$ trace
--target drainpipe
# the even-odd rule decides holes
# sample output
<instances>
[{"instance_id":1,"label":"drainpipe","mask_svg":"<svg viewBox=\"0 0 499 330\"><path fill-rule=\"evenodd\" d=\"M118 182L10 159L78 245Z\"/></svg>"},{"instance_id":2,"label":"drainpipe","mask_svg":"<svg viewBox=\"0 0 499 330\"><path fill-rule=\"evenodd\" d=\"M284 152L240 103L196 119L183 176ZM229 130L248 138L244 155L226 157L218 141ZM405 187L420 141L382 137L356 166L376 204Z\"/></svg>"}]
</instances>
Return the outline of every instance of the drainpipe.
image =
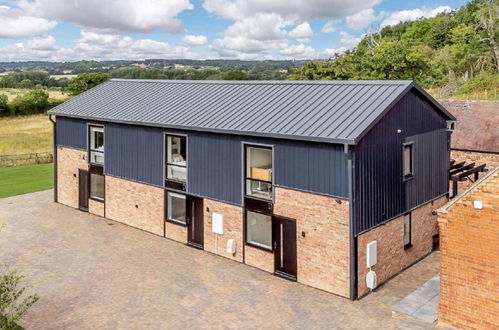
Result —
<instances>
[{"instance_id":1,"label":"drainpipe","mask_svg":"<svg viewBox=\"0 0 499 330\"><path fill-rule=\"evenodd\" d=\"M354 199L355 195L354 174L354 151L352 145L344 144L344 152L346 156L347 160L348 193L349 197L349 232L350 258L350 299L353 300L357 299L357 237L355 236L354 223Z\"/></svg>"},{"instance_id":2,"label":"drainpipe","mask_svg":"<svg viewBox=\"0 0 499 330\"><path fill-rule=\"evenodd\" d=\"M57 158L58 160L57 153L57 147L56 143L57 139L56 122L52 117L52 115L49 115L49 120L52 122L53 126L53 142L54 150L53 154L54 170L54 202L58 202L57 184L58 180L57 175Z\"/></svg>"}]
</instances>

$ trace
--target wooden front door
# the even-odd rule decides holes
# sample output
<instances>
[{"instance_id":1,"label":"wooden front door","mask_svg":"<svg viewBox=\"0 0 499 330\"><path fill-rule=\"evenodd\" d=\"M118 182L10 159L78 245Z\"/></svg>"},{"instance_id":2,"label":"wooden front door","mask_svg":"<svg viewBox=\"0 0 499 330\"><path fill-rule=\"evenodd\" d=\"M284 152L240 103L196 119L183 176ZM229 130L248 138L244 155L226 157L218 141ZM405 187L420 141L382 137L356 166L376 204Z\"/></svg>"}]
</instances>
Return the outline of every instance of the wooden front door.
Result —
<instances>
[{"instance_id":1,"label":"wooden front door","mask_svg":"<svg viewBox=\"0 0 499 330\"><path fill-rule=\"evenodd\" d=\"M293 219L277 216L273 216L273 229L272 227L273 235L274 254L275 260L275 274L290 280L296 280L297 272L297 249L296 226L296 221Z\"/></svg>"},{"instance_id":2,"label":"wooden front door","mask_svg":"<svg viewBox=\"0 0 499 330\"><path fill-rule=\"evenodd\" d=\"M79 209L83 211L88 211L89 188L89 171L87 170L79 169Z\"/></svg>"},{"instance_id":3,"label":"wooden front door","mask_svg":"<svg viewBox=\"0 0 499 330\"><path fill-rule=\"evenodd\" d=\"M191 196L187 196L187 218L188 240L188 244L199 249L203 249L204 239L204 231L203 208L203 199L201 198Z\"/></svg>"}]
</instances>

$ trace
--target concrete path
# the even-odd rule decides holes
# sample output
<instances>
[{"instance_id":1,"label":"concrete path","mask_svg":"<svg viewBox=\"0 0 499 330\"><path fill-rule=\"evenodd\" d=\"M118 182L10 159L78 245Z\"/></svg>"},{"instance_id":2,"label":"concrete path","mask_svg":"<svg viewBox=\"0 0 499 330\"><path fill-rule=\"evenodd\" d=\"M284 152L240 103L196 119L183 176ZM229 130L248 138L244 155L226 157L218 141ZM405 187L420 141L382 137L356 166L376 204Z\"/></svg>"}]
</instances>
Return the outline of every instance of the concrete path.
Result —
<instances>
[{"instance_id":1,"label":"concrete path","mask_svg":"<svg viewBox=\"0 0 499 330\"><path fill-rule=\"evenodd\" d=\"M46 191L0 199L0 222L5 225L0 234L0 260L23 272L33 289L41 298L21 323L28 329L126 329L211 328L278 329L288 328L313 329L423 329L433 326L423 321L406 318L392 318L391 306L438 273L438 254L433 254L361 300L355 302L300 284L284 280L245 265L202 251L105 219L51 202L53 191Z\"/></svg>"},{"instance_id":2,"label":"concrete path","mask_svg":"<svg viewBox=\"0 0 499 330\"><path fill-rule=\"evenodd\" d=\"M439 292L440 286L440 275L436 275L420 287L400 301L393 307L393 312L404 314L425 321L429 323L433 323L437 320L438 316Z\"/></svg>"}]
</instances>

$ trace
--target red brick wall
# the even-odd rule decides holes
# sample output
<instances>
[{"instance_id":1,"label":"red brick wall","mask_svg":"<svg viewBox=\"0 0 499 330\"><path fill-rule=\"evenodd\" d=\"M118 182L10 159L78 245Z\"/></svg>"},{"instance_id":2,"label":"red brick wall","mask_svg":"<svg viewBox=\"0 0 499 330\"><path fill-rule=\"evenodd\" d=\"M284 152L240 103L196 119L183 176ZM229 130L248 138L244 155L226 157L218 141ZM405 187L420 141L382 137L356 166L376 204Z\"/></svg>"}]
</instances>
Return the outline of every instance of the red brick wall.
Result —
<instances>
[{"instance_id":1,"label":"red brick wall","mask_svg":"<svg viewBox=\"0 0 499 330\"><path fill-rule=\"evenodd\" d=\"M88 169L88 164L86 158L87 153L85 151L63 147L58 147L57 155L58 159L57 160L58 164L57 169L57 186L58 202L65 205L75 208L79 208L79 183L78 181L79 169Z\"/></svg>"},{"instance_id":2,"label":"red brick wall","mask_svg":"<svg viewBox=\"0 0 499 330\"><path fill-rule=\"evenodd\" d=\"M208 199L204 199L204 250L241 262L243 261L243 209L242 207L216 201ZM224 228L223 235L218 235L212 232L212 216L214 212L219 213L223 215L223 222ZM236 239L236 253L233 255L226 252L227 242L230 239Z\"/></svg>"},{"instance_id":3,"label":"red brick wall","mask_svg":"<svg viewBox=\"0 0 499 330\"><path fill-rule=\"evenodd\" d=\"M164 226L164 190L160 188L110 176L106 176L105 181L106 217L155 234L163 236Z\"/></svg>"},{"instance_id":4,"label":"red brick wall","mask_svg":"<svg viewBox=\"0 0 499 330\"><path fill-rule=\"evenodd\" d=\"M95 200L89 199L89 213L91 213L99 216L104 217L104 202L97 201Z\"/></svg>"},{"instance_id":5,"label":"red brick wall","mask_svg":"<svg viewBox=\"0 0 499 330\"><path fill-rule=\"evenodd\" d=\"M369 270L366 266L366 247L369 242L377 240L377 264L372 267L372 270L376 272L378 286L396 274L432 251L433 243L433 236L438 233L437 216L432 215L433 211L444 205L447 201L447 197L442 197L437 200L428 203L412 211L412 247L404 250L404 242L403 238L404 228L403 216L399 217L358 236L358 296L361 297L369 292L365 282L365 276Z\"/></svg>"},{"instance_id":6,"label":"red brick wall","mask_svg":"<svg viewBox=\"0 0 499 330\"><path fill-rule=\"evenodd\" d=\"M461 196L452 201L446 206L439 210L439 218L441 250L441 281L439 313L439 322L460 328L471 329L499 329L499 265L498 261L499 235L499 170L496 170L485 177ZM474 209L473 201L483 201L483 209Z\"/></svg>"},{"instance_id":7,"label":"red brick wall","mask_svg":"<svg viewBox=\"0 0 499 330\"><path fill-rule=\"evenodd\" d=\"M247 245L245 247L245 263L249 265L274 274L274 253Z\"/></svg>"},{"instance_id":8,"label":"red brick wall","mask_svg":"<svg viewBox=\"0 0 499 330\"><path fill-rule=\"evenodd\" d=\"M274 214L296 219L297 227L297 259L298 263L297 276L297 281L311 286L349 298L349 280L350 276L349 257L349 202L341 199L341 204L335 198L276 187ZM301 235L305 232L305 238Z\"/></svg>"}]
</instances>

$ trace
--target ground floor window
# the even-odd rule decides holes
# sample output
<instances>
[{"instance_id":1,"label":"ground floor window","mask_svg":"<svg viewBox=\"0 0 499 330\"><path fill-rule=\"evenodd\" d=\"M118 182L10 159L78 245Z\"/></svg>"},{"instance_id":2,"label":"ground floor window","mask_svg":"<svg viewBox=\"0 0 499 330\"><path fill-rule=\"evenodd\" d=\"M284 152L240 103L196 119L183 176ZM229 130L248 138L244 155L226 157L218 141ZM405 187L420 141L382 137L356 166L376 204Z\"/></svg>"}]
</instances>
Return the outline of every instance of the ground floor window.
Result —
<instances>
[{"instance_id":1,"label":"ground floor window","mask_svg":"<svg viewBox=\"0 0 499 330\"><path fill-rule=\"evenodd\" d=\"M404 215L404 247L406 247L406 248L411 246L411 234L412 218L411 213L409 213Z\"/></svg>"},{"instance_id":2,"label":"ground floor window","mask_svg":"<svg viewBox=\"0 0 499 330\"><path fill-rule=\"evenodd\" d=\"M92 166L90 169L90 185L89 198L97 200L104 201L105 195L105 178L103 174L103 168L99 166Z\"/></svg>"},{"instance_id":3,"label":"ground floor window","mask_svg":"<svg viewBox=\"0 0 499 330\"><path fill-rule=\"evenodd\" d=\"M272 249L272 216L247 210L246 213L246 241L248 244L270 250Z\"/></svg>"},{"instance_id":4,"label":"ground floor window","mask_svg":"<svg viewBox=\"0 0 499 330\"><path fill-rule=\"evenodd\" d=\"M172 192L167 192L167 220L186 225L186 197L185 195Z\"/></svg>"}]
</instances>

